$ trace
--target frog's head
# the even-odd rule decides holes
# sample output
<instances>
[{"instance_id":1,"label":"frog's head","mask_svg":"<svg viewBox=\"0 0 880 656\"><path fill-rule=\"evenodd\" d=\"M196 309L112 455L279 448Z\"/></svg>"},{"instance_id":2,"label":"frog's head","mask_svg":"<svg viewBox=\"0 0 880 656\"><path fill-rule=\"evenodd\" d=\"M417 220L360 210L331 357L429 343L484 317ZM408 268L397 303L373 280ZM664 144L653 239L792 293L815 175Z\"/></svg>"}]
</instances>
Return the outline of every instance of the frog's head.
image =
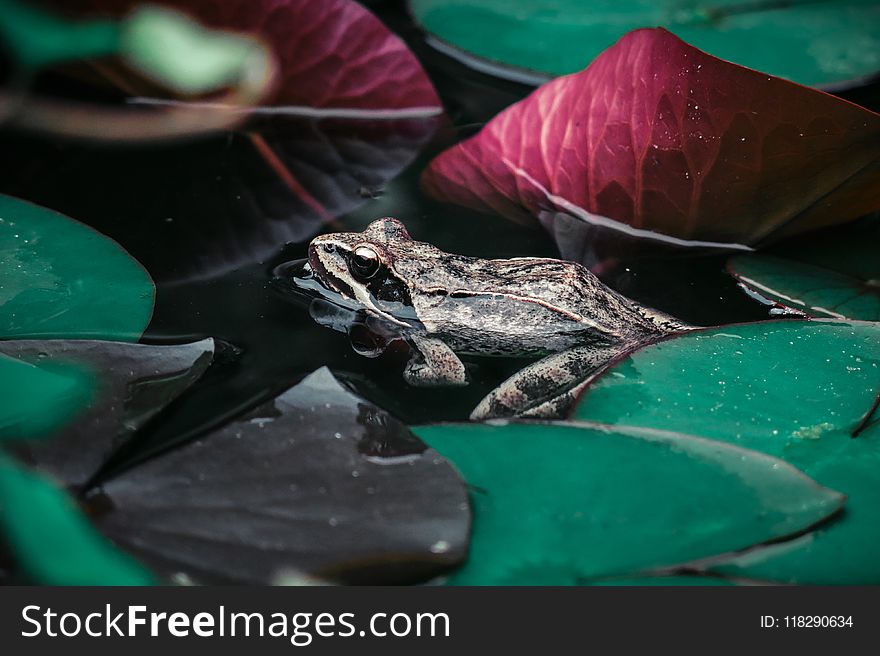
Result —
<instances>
[{"instance_id":1,"label":"frog's head","mask_svg":"<svg viewBox=\"0 0 880 656\"><path fill-rule=\"evenodd\" d=\"M395 218L386 217L374 221L361 233L333 233L319 236L312 240L308 249L308 261L314 276L321 284L383 317L397 323L411 314L412 304L407 283L394 268L395 258L410 245L416 245L401 222Z\"/></svg>"}]
</instances>

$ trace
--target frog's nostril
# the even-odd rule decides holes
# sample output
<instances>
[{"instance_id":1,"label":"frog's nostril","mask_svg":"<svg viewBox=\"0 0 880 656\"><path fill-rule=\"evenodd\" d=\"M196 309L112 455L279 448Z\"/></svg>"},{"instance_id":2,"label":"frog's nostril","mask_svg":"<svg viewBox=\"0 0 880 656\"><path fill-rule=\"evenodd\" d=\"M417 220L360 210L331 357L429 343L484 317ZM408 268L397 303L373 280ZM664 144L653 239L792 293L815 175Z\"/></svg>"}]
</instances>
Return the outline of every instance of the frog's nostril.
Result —
<instances>
[{"instance_id":1,"label":"frog's nostril","mask_svg":"<svg viewBox=\"0 0 880 656\"><path fill-rule=\"evenodd\" d=\"M324 244L322 247L324 251L325 252L329 254L330 253L334 253L336 249L335 245L333 244Z\"/></svg>"}]
</instances>

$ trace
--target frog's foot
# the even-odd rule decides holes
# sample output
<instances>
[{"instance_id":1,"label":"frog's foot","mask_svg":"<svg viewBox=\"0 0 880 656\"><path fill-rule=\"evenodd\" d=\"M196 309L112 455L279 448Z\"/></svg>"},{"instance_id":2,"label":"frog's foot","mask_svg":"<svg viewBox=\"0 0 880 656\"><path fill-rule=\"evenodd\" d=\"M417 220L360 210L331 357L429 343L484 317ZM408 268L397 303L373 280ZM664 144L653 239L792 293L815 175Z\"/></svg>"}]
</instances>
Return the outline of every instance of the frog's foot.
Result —
<instances>
[{"instance_id":1,"label":"frog's foot","mask_svg":"<svg viewBox=\"0 0 880 656\"><path fill-rule=\"evenodd\" d=\"M503 382L480 402L470 415L471 420L479 421L488 419L519 416L526 417L560 418L566 415L584 387L589 376L613 358L628 349L628 344L581 346L550 355L524 368Z\"/></svg>"},{"instance_id":2,"label":"frog's foot","mask_svg":"<svg viewBox=\"0 0 880 656\"><path fill-rule=\"evenodd\" d=\"M410 338L414 353L407 365L404 372L404 378L408 384L421 387L428 386L462 386L468 384L467 373L463 363L450 347L440 340L416 336Z\"/></svg>"}]
</instances>

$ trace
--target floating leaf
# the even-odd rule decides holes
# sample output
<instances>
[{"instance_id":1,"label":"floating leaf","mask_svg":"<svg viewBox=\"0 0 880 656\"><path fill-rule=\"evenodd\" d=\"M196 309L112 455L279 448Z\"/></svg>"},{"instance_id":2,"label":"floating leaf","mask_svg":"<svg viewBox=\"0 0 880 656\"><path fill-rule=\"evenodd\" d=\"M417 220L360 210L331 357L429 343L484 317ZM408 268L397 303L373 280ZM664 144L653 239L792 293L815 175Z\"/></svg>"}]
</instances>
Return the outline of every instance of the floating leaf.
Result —
<instances>
[{"instance_id":1,"label":"floating leaf","mask_svg":"<svg viewBox=\"0 0 880 656\"><path fill-rule=\"evenodd\" d=\"M599 56L584 72L553 80L494 118L480 133L444 152L433 161L421 179L427 192L436 197L513 218L544 217L560 212L632 235L668 241L685 240L685 245L755 245L800 232L849 221L880 207L880 115L829 95L726 62L695 49L663 29L633 31Z\"/></svg>"},{"instance_id":2,"label":"floating leaf","mask_svg":"<svg viewBox=\"0 0 880 656\"><path fill-rule=\"evenodd\" d=\"M97 526L114 541L164 575L183 573L194 581L268 583L289 571L345 582L399 582L425 580L454 566L464 558L471 520L464 485L448 462L418 439L400 422L348 391L324 368L259 409L198 441L162 455L104 483L101 494L93 498Z\"/></svg>"},{"instance_id":3,"label":"floating leaf","mask_svg":"<svg viewBox=\"0 0 880 656\"><path fill-rule=\"evenodd\" d=\"M766 255L749 255L732 259L727 267L740 283L760 297L814 317L844 318L880 321L880 278L872 282L856 279L824 268Z\"/></svg>"},{"instance_id":4,"label":"floating leaf","mask_svg":"<svg viewBox=\"0 0 880 656\"><path fill-rule=\"evenodd\" d=\"M272 105L319 108L384 110L440 107L439 99L418 61L402 40L391 32L368 10L353 0L230 0L220 3L209 0L156 0L153 4L185 12L209 27L253 35L266 42L275 54L280 66L280 78ZM141 4L140 0L55 0L60 7L81 16L122 16Z\"/></svg>"},{"instance_id":5,"label":"floating leaf","mask_svg":"<svg viewBox=\"0 0 880 656\"><path fill-rule=\"evenodd\" d=\"M16 63L31 72L73 60L121 55L140 72L150 76L176 91L193 94L211 92L236 83L248 75L255 75L266 63L249 61L256 57L266 59L258 42L226 32L210 32L179 13L148 5L140 5L121 20L70 21L40 8L14 0L5 0L0 7L0 32Z\"/></svg>"},{"instance_id":6,"label":"floating leaf","mask_svg":"<svg viewBox=\"0 0 880 656\"><path fill-rule=\"evenodd\" d=\"M880 540L880 425L875 419L856 439L851 435L873 404L880 389L880 323L816 320L768 322L731 326L691 333L638 350L599 375L579 403L575 415L578 419L621 423L657 429L684 431L754 449L786 460L823 484L847 494L848 502L841 518L816 532L809 542L778 555L760 567L739 567L735 574L748 578L807 583L880 583L880 565L875 546Z\"/></svg>"},{"instance_id":7,"label":"floating leaf","mask_svg":"<svg viewBox=\"0 0 880 656\"><path fill-rule=\"evenodd\" d=\"M147 272L117 244L83 224L48 209L12 197L0 195L0 338L31 336L82 337L128 341L136 341L147 325L152 313L155 289Z\"/></svg>"},{"instance_id":8,"label":"floating leaf","mask_svg":"<svg viewBox=\"0 0 880 656\"><path fill-rule=\"evenodd\" d=\"M128 91L145 84L179 95L213 94L215 100L238 107L252 105L265 95L273 80L274 62L267 48L256 39L223 31L211 31L175 11L139 3L119 19L69 20L31 3L8 0L0 3L0 31L16 69L12 77L29 78L59 64L82 75L88 61L93 67L85 76L97 70ZM189 111L189 107L147 111L101 102L86 102L36 93L0 92L0 99L6 108L3 123L51 135L104 140L165 138L214 131L239 123L244 116L228 107L218 107L210 113Z\"/></svg>"},{"instance_id":9,"label":"floating leaf","mask_svg":"<svg viewBox=\"0 0 880 656\"><path fill-rule=\"evenodd\" d=\"M209 26L239 30L264 39L271 45L281 66L279 90L264 106L250 109L247 134L226 135L194 144L172 145L135 152L72 146L61 152L28 142L23 149L32 153L35 177L24 177L29 169L19 162L2 172L5 188L77 214L116 238L132 232L116 216L118 206L131 208L125 222L143 226L136 239L125 243L159 280L184 280L214 276L249 262L265 260L284 243L309 239L327 222L368 202L371 190L380 188L404 169L433 134L441 119L442 105L422 67L404 43L367 10L353 1L245 0L218 3L205 0L171 0L161 3L187 11ZM117 15L133 3L81 0L64 3L67 9L99 9ZM105 193L90 193L97 179ZM161 103L166 100L141 98L138 102ZM57 183L44 185L47 176Z\"/></svg>"},{"instance_id":10,"label":"floating leaf","mask_svg":"<svg viewBox=\"0 0 880 656\"><path fill-rule=\"evenodd\" d=\"M180 13L142 3L125 20L121 36L120 50L127 62L163 85L180 93L190 95L206 93L241 83L243 78L268 75L267 54L259 41L221 30L208 30Z\"/></svg>"},{"instance_id":11,"label":"floating leaf","mask_svg":"<svg viewBox=\"0 0 880 656\"><path fill-rule=\"evenodd\" d=\"M0 452L0 531L17 565L33 582L48 585L150 585L153 581L151 575L128 556L124 555L107 542L93 529L68 496L49 481L16 465Z\"/></svg>"},{"instance_id":12,"label":"floating leaf","mask_svg":"<svg viewBox=\"0 0 880 656\"><path fill-rule=\"evenodd\" d=\"M799 240L781 245L770 254L754 254L732 258L728 264L728 271L746 288L760 297L812 316L880 321L880 259L876 256L880 245L880 222L875 221L826 235L817 236L813 241Z\"/></svg>"},{"instance_id":13,"label":"floating leaf","mask_svg":"<svg viewBox=\"0 0 880 656\"><path fill-rule=\"evenodd\" d=\"M268 44L279 62L279 83L270 104L286 108L393 110L410 109L440 109L440 102L432 85L418 61L402 40L391 32L368 10L353 0L327 0L317 3L310 0L230 0L220 3L209 0L155 0L152 4L185 12L203 24L216 29L251 35ZM78 16L122 17L143 4L139 0L54 0L59 7ZM187 52L181 52L181 61L188 61Z\"/></svg>"},{"instance_id":14,"label":"floating leaf","mask_svg":"<svg viewBox=\"0 0 880 656\"><path fill-rule=\"evenodd\" d=\"M878 527L880 500L880 485L877 473L880 469L880 425L875 421L872 426L854 439L847 435L822 433L813 444L805 440L803 444L793 446L784 453L785 459L809 471L816 479L847 493L848 497L846 508L840 519L815 532L792 541L751 550L743 554L710 561L705 567L708 571L730 576L768 580L786 583L835 585L844 584L876 584L880 579L876 545L880 535ZM834 442L825 446L823 442Z\"/></svg>"},{"instance_id":15,"label":"floating leaf","mask_svg":"<svg viewBox=\"0 0 880 656\"><path fill-rule=\"evenodd\" d=\"M265 261L287 242L308 241L330 217L344 214L367 202L359 190L380 187L406 166L432 132L424 121L334 122L275 117L260 127L265 143L269 142L300 191L291 189L261 155L248 135L235 135L183 145L165 145L141 151L97 149L80 144L60 151L29 141L21 145L30 167L0 165L3 188L81 217L102 232L119 240L147 267L156 280L164 282L197 280L221 275L249 263ZM90 192L98 179L103 187L101 195ZM127 207L125 221L119 221L118 207ZM45 175L56 181L51 185L42 184Z\"/></svg>"},{"instance_id":16,"label":"floating leaf","mask_svg":"<svg viewBox=\"0 0 880 656\"><path fill-rule=\"evenodd\" d=\"M256 108L255 112L317 118L418 118L442 114L441 103L421 65L402 40L390 31L368 10L353 0L326 0L318 3L307 0L230 0L221 4L210 0L155 0L154 4L185 12L207 26L253 36L269 46L278 61L279 81L267 107ZM142 3L138 0L55 0L65 10L81 16L123 16ZM186 52L178 53L179 75L188 74L179 61L190 61ZM201 108L207 112L213 108L207 103Z\"/></svg>"},{"instance_id":17,"label":"floating leaf","mask_svg":"<svg viewBox=\"0 0 880 656\"><path fill-rule=\"evenodd\" d=\"M12 436L22 441L10 446L11 451L27 462L50 474L67 485L75 487L84 485L115 450L126 441L149 419L185 390L202 375L211 362L214 349L213 339L176 346L156 346L85 340L22 340L0 341L0 389L13 387L22 381L22 394L39 385L34 402L25 401L19 410L22 424ZM15 415L15 405L5 403L10 397L5 396L0 416ZM26 440L50 435L55 439L34 442ZM0 436L4 434L3 424L8 420L0 419ZM63 422L73 414L73 421Z\"/></svg>"},{"instance_id":18,"label":"floating leaf","mask_svg":"<svg viewBox=\"0 0 880 656\"><path fill-rule=\"evenodd\" d=\"M413 15L426 29L444 41L434 44L447 52L450 44L467 53L448 53L485 70L472 55L495 62L492 73L515 79L540 79L541 73L557 76L578 71L629 30L655 25L666 27L676 35L715 56L808 85L835 85L880 72L880 41L874 28L880 20L880 7L875 0L825 0L801 2L714 0L687 2L676 0L522 0L512 3L500 0L409 0Z\"/></svg>"},{"instance_id":19,"label":"floating leaf","mask_svg":"<svg viewBox=\"0 0 880 656\"><path fill-rule=\"evenodd\" d=\"M470 555L467 564L451 576L454 584L511 584L544 582L576 584L614 576L630 576L694 559L699 554L719 554L803 531L841 508L844 497L815 483L794 468L774 458L729 445L682 434L620 426L510 423L502 425L474 424L417 427L416 433L455 464L471 487L475 518Z\"/></svg>"},{"instance_id":20,"label":"floating leaf","mask_svg":"<svg viewBox=\"0 0 880 656\"><path fill-rule=\"evenodd\" d=\"M87 21L79 23L68 22L31 4L17 0L4 0L0 6L0 31L6 52L12 56L18 65L29 71L34 71L68 60L89 57L103 57L115 54L118 50L119 40L119 26L111 21Z\"/></svg>"}]
</instances>

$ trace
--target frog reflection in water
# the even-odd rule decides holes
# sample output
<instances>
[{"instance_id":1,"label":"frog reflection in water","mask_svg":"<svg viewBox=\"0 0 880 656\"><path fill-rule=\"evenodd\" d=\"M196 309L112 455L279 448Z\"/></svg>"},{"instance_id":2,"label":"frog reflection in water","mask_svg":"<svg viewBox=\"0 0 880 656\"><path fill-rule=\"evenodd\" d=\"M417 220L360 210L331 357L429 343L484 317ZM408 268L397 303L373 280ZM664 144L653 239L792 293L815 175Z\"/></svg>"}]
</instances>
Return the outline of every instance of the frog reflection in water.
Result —
<instances>
[{"instance_id":1,"label":"frog reflection in water","mask_svg":"<svg viewBox=\"0 0 880 656\"><path fill-rule=\"evenodd\" d=\"M691 328L667 315L640 305L606 287L589 271L577 263L545 258L482 259L446 253L429 244L413 240L402 223L390 217L373 221L363 233L336 233L317 236L308 248L308 264L319 285L339 294L376 319L385 322L412 346L412 355L403 373L407 382L416 386L467 385L467 370L457 354L542 358L519 371L485 397L471 414L472 419L512 416L557 417L566 414L586 378L616 355L665 335Z\"/></svg>"}]
</instances>

